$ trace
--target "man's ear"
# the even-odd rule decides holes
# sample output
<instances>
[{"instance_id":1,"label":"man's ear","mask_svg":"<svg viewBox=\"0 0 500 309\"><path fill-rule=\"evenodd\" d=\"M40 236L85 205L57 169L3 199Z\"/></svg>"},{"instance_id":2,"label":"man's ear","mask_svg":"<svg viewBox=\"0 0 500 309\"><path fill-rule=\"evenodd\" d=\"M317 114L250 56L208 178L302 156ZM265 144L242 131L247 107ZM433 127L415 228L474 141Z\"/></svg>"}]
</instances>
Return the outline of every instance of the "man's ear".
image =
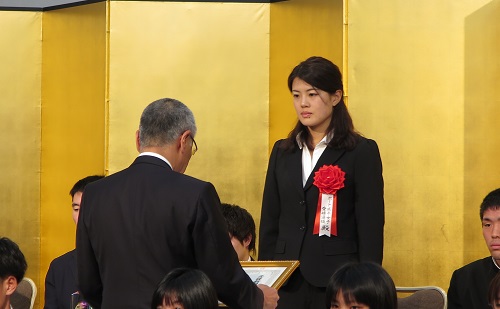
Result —
<instances>
[{"instance_id":1,"label":"man's ear","mask_svg":"<svg viewBox=\"0 0 500 309\"><path fill-rule=\"evenodd\" d=\"M140 132L138 129L136 132L136 148L138 152L142 152L140 150L140 140L139 136Z\"/></svg>"},{"instance_id":2,"label":"man's ear","mask_svg":"<svg viewBox=\"0 0 500 309\"><path fill-rule=\"evenodd\" d=\"M18 284L17 279L13 276L9 276L3 283L7 285L6 294L7 295L12 295L16 289Z\"/></svg>"},{"instance_id":3,"label":"man's ear","mask_svg":"<svg viewBox=\"0 0 500 309\"><path fill-rule=\"evenodd\" d=\"M252 239L252 235L250 233L243 241L243 246L247 249L248 249L250 242L251 244Z\"/></svg>"},{"instance_id":4,"label":"man's ear","mask_svg":"<svg viewBox=\"0 0 500 309\"><path fill-rule=\"evenodd\" d=\"M180 136L177 143L179 151L180 150L183 154L186 150L190 150L188 151L191 152L192 147L190 143L189 143L191 132L190 130L187 130Z\"/></svg>"}]
</instances>

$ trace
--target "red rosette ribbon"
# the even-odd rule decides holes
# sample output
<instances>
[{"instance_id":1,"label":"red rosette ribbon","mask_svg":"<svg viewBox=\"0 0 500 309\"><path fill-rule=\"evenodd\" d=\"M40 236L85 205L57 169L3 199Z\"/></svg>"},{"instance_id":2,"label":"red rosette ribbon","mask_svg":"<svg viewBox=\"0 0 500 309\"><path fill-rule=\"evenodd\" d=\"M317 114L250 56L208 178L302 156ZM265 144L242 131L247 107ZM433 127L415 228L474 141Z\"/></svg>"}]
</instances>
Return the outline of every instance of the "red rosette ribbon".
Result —
<instances>
[{"instance_id":1,"label":"red rosette ribbon","mask_svg":"<svg viewBox=\"0 0 500 309\"><path fill-rule=\"evenodd\" d=\"M344 187L345 176L345 172L340 169L337 165L323 165L315 174L313 183L319 190L319 195L317 209L314 226L313 234L319 234L319 236L325 235L329 237L332 235L337 236L337 197L336 195L337 191ZM329 215L331 212L331 218Z\"/></svg>"}]
</instances>

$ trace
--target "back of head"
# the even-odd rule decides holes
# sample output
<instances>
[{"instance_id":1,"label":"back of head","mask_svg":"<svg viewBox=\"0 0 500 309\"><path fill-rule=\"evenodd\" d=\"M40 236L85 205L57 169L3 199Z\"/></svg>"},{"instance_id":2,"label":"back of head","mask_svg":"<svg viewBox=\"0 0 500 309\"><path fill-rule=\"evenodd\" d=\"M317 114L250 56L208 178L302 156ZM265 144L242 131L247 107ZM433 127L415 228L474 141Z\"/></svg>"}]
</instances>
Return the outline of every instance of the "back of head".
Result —
<instances>
[{"instance_id":1,"label":"back of head","mask_svg":"<svg viewBox=\"0 0 500 309\"><path fill-rule=\"evenodd\" d=\"M139 130L139 138L141 147L161 147L173 142L185 131L190 130L192 135L196 136L196 126L193 114L189 108L178 100L167 98L163 98L150 103L144 110L141 116Z\"/></svg>"},{"instance_id":2,"label":"back of head","mask_svg":"<svg viewBox=\"0 0 500 309\"><path fill-rule=\"evenodd\" d=\"M17 244L6 237L2 237L0 240L0 279L4 279L10 276L14 276L18 283L22 280L25 274L27 267L27 263L23 254Z\"/></svg>"},{"instance_id":3,"label":"back of head","mask_svg":"<svg viewBox=\"0 0 500 309\"><path fill-rule=\"evenodd\" d=\"M256 232L255 223L252 216L247 210L235 205L225 203L221 203L221 211L224 217L227 224L230 235L236 238L241 242L243 242L250 235L252 238L248 246L248 251L255 251L255 246Z\"/></svg>"},{"instance_id":4,"label":"back of head","mask_svg":"<svg viewBox=\"0 0 500 309\"><path fill-rule=\"evenodd\" d=\"M480 206L480 219L482 220L485 211L491 208L495 209L500 208L500 188L492 191L488 194L486 196Z\"/></svg>"},{"instance_id":5,"label":"back of head","mask_svg":"<svg viewBox=\"0 0 500 309\"><path fill-rule=\"evenodd\" d=\"M156 309L164 303L167 305L182 305L184 309L214 309L218 308L218 301L216 291L209 278L201 270L186 268L176 268L169 272L158 285L156 291L154 292L151 307L152 309Z\"/></svg>"},{"instance_id":6,"label":"back of head","mask_svg":"<svg viewBox=\"0 0 500 309\"><path fill-rule=\"evenodd\" d=\"M73 197L77 192L84 192L85 187L90 183L98 180L104 178L104 176L100 175L95 175L91 176L88 176L76 182L70 191L70 195Z\"/></svg>"},{"instance_id":7,"label":"back of head","mask_svg":"<svg viewBox=\"0 0 500 309\"><path fill-rule=\"evenodd\" d=\"M338 293L342 293L343 298L347 302L357 302L369 306L370 309L397 309L397 296L394 282L390 276L380 265L369 262L353 263L346 264L337 270L331 277L326 290L326 305L328 309L337 298Z\"/></svg>"}]
</instances>

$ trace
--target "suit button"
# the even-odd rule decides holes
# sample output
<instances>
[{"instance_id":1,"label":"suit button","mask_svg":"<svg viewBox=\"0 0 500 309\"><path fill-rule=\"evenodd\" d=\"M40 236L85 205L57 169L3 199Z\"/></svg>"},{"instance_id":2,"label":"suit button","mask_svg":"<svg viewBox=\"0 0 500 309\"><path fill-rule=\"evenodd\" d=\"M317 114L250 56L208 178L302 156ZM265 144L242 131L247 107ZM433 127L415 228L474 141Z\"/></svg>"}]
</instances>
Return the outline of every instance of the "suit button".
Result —
<instances>
[{"instance_id":1,"label":"suit button","mask_svg":"<svg viewBox=\"0 0 500 309\"><path fill-rule=\"evenodd\" d=\"M306 204L306 202L305 201L301 201L298 203L302 206L305 206Z\"/></svg>"},{"instance_id":2,"label":"suit button","mask_svg":"<svg viewBox=\"0 0 500 309\"><path fill-rule=\"evenodd\" d=\"M302 231L303 231L307 228L305 226L301 226L299 229Z\"/></svg>"}]
</instances>

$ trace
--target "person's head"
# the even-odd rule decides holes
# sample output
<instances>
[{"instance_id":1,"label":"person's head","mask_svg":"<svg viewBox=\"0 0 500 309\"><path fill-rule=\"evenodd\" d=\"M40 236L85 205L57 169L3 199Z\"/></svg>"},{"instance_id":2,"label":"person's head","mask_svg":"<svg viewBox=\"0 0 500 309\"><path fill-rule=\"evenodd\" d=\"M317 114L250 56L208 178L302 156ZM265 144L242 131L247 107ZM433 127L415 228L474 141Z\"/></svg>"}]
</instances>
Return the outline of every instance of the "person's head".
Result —
<instances>
[{"instance_id":1,"label":"person's head","mask_svg":"<svg viewBox=\"0 0 500 309\"><path fill-rule=\"evenodd\" d=\"M492 257L500 264L500 189L497 189L487 194L480 206L480 217L482 222L482 226L483 236Z\"/></svg>"},{"instance_id":2,"label":"person's head","mask_svg":"<svg viewBox=\"0 0 500 309\"><path fill-rule=\"evenodd\" d=\"M499 309L500 307L500 272L498 272L495 276L490 283L488 293L488 299L490 306L494 309Z\"/></svg>"},{"instance_id":3,"label":"person's head","mask_svg":"<svg viewBox=\"0 0 500 309\"><path fill-rule=\"evenodd\" d=\"M394 282L390 276L380 265L369 262L353 263L345 264L334 273L330 279L326 291L326 308L338 308L342 309L356 307L362 309L397 309L397 296Z\"/></svg>"},{"instance_id":4,"label":"person's head","mask_svg":"<svg viewBox=\"0 0 500 309\"><path fill-rule=\"evenodd\" d=\"M94 176L88 176L76 182L69 192L72 198L72 210L73 208L72 214L73 220L76 224L78 221L79 214L81 201L84 190L86 186L90 183L98 180L104 178L104 176L96 175L92 175Z\"/></svg>"},{"instance_id":5,"label":"person's head","mask_svg":"<svg viewBox=\"0 0 500 309\"><path fill-rule=\"evenodd\" d=\"M169 272L158 285L153 295L151 309L214 309L218 308L218 300L216 291L209 278L201 271L197 269L183 268L176 268Z\"/></svg>"},{"instance_id":6,"label":"person's head","mask_svg":"<svg viewBox=\"0 0 500 309\"><path fill-rule=\"evenodd\" d=\"M294 106L299 120L295 127L289 135L287 148L291 143L295 142L296 136L300 134L300 138L309 148L313 148L310 131L326 134L333 131L335 132L329 145L336 148L344 148L349 149L354 148L357 142L358 135L354 130L352 119L345 105L343 98L343 90L342 75L338 67L329 60L321 57L313 56L300 63L293 69L288 78L288 87L293 96Z\"/></svg>"},{"instance_id":7,"label":"person's head","mask_svg":"<svg viewBox=\"0 0 500 309\"><path fill-rule=\"evenodd\" d=\"M238 206L225 203L221 203L221 210L227 224L228 229L231 242L237 254L240 261L247 261L250 256L250 252L255 252L255 242L256 236L255 227L255 223L250 213L246 210Z\"/></svg>"},{"instance_id":8,"label":"person's head","mask_svg":"<svg viewBox=\"0 0 500 309\"><path fill-rule=\"evenodd\" d=\"M141 116L139 128L136 134L136 145L139 152L144 152L149 151L157 153L167 158L172 165L173 170L179 172L183 173L187 166L192 155L196 152L197 148L194 138L196 134L196 126L193 114L189 108L178 100L167 98L163 98L149 104L144 110Z\"/></svg>"},{"instance_id":9,"label":"person's head","mask_svg":"<svg viewBox=\"0 0 500 309\"><path fill-rule=\"evenodd\" d=\"M10 304L10 297L16 289L18 284L24 277L27 267L27 263L23 254L16 243L5 237L1 237L0 242L0 308L4 308Z\"/></svg>"}]
</instances>

